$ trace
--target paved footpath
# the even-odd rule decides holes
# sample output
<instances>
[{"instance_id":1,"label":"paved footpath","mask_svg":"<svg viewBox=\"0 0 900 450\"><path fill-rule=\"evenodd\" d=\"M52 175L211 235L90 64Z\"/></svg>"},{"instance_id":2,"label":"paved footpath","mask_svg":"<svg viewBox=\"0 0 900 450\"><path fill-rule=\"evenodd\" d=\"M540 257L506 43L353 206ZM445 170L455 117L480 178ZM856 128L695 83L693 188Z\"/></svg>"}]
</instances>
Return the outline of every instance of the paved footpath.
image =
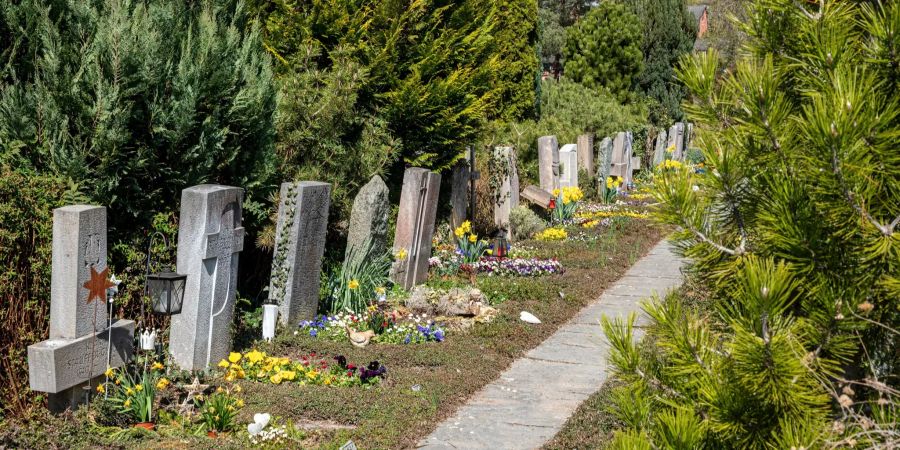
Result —
<instances>
[{"instance_id":1,"label":"paved footpath","mask_svg":"<svg viewBox=\"0 0 900 450\"><path fill-rule=\"evenodd\" d=\"M680 285L682 261L672 252L669 243L662 241L627 271L625 275L605 291L596 302L586 307L576 316L541 344L514 362L498 379L484 388L419 444L419 448L438 449L537 449L555 436L568 418L582 402L599 389L608 376L606 360L609 348L599 323L602 315L626 317L631 311L642 315L638 302L654 293L661 294Z\"/></svg>"}]
</instances>

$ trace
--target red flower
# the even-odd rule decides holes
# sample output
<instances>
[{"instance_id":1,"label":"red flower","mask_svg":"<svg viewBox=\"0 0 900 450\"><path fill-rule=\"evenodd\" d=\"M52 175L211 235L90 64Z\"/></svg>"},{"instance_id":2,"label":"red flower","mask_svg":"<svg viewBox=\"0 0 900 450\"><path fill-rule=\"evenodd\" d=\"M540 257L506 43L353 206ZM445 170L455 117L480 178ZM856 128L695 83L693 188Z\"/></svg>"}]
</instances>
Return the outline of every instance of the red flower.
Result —
<instances>
[{"instance_id":1,"label":"red flower","mask_svg":"<svg viewBox=\"0 0 900 450\"><path fill-rule=\"evenodd\" d=\"M556 201L555 199L551 199L548 205L548 208L551 209L555 209L556 207Z\"/></svg>"}]
</instances>

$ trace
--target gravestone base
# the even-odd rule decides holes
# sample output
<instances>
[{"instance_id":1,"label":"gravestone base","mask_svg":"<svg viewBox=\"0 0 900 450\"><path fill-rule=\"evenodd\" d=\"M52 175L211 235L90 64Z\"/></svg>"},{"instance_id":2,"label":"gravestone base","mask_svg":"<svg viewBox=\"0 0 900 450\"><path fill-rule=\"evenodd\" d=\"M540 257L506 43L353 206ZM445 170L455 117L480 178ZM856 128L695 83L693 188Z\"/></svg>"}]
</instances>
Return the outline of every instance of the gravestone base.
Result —
<instances>
[{"instance_id":1,"label":"gravestone base","mask_svg":"<svg viewBox=\"0 0 900 450\"><path fill-rule=\"evenodd\" d=\"M75 339L56 338L47 340L28 346L29 380L31 389L49 393L48 405L50 410L56 413L75 408L86 401L87 397L97 385L105 380L103 374L107 367L107 351L110 334L112 338L112 350L108 367L119 368L131 360L135 326L135 321L120 319L112 324L111 333L106 330Z\"/></svg>"},{"instance_id":2,"label":"gravestone base","mask_svg":"<svg viewBox=\"0 0 900 450\"><path fill-rule=\"evenodd\" d=\"M111 329L74 339L57 338L39 342L28 347L29 377L31 390L52 393L60 393L70 388L75 387L87 380L104 373L107 368L107 351L110 334L112 338L112 349L109 366L115 368L123 366L131 359L135 327L135 321L120 319L113 323Z\"/></svg>"}]
</instances>

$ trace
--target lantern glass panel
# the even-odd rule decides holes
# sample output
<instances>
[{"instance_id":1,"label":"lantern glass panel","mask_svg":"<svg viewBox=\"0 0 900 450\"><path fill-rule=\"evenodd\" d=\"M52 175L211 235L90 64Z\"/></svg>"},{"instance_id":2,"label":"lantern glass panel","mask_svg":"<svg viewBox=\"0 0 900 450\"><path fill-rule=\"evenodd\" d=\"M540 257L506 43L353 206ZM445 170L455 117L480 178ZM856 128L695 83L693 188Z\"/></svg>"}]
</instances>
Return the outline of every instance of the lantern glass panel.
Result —
<instances>
[{"instance_id":1,"label":"lantern glass panel","mask_svg":"<svg viewBox=\"0 0 900 450\"><path fill-rule=\"evenodd\" d=\"M170 272L163 272L165 273L150 274L147 279L149 296L150 296L154 312L162 314L177 314L181 312L186 279L186 275L181 275Z\"/></svg>"}]
</instances>

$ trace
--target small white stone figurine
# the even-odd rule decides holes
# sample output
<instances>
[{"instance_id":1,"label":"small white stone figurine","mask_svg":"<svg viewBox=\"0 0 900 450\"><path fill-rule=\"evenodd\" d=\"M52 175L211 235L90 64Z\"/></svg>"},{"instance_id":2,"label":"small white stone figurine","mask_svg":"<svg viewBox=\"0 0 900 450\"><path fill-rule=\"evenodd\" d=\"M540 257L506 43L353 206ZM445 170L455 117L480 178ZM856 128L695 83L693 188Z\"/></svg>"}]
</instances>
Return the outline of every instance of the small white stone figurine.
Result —
<instances>
[{"instance_id":1,"label":"small white stone figurine","mask_svg":"<svg viewBox=\"0 0 900 450\"><path fill-rule=\"evenodd\" d=\"M146 329L141 332L140 336L140 340L141 350L146 351L151 351L155 350L155 344L157 336L156 330L148 330Z\"/></svg>"}]
</instances>

